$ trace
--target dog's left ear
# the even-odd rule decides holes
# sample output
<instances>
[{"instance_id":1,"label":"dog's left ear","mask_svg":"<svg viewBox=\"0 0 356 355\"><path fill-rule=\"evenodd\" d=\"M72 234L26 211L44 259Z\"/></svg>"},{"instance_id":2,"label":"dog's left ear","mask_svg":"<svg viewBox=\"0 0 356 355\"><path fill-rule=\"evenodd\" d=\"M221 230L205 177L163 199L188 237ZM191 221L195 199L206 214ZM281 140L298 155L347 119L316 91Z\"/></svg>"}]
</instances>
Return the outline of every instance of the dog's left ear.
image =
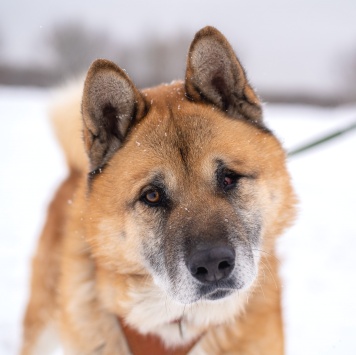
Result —
<instances>
[{"instance_id":1,"label":"dog's left ear","mask_svg":"<svg viewBox=\"0 0 356 355\"><path fill-rule=\"evenodd\" d=\"M195 101L203 101L211 103L227 113L230 116L237 118L245 118L258 124L262 124L262 112L259 100L248 82L244 69L237 58L231 46L226 39L217 29L208 26L199 31L196 35L190 47L188 55L185 87L188 97Z\"/></svg>"}]
</instances>

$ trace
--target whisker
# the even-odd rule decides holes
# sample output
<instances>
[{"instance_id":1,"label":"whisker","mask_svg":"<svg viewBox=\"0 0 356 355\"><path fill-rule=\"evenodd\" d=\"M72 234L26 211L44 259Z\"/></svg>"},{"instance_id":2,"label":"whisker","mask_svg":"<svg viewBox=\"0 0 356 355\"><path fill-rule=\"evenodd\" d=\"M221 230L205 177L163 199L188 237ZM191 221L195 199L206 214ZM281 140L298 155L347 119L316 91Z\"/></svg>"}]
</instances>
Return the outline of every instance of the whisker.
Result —
<instances>
[{"instance_id":1,"label":"whisker","mask_svg":"<svg viewBox=\"0 0 356 355\"><path fill-rule=\"evenodd\" d=\"M269 266L261 260L261 263L264 264L262 265L266 267L270 274L274 282L276 289L278 289L278 285L275 278L274 277L274 276Z\"/></svg>"},{"instance_id":2,"label":"whisker","mask_svg":"<svg viewBox=\"0 0 356 355\"><path fill-rule=\"evenodd\" d=\"M168 316L169 312L168 301L168 296L166 293L165 298L165 307L166 313Z\"/></svg>"},{"instance_id":3,"label":"whisker","mask_svg":"<svg viewBox=\"0 0 356 355\"><path fill-rule=\"evenodd\" d=\"M257 281L258 285L264 297L265 300L266 298L266 297L262 286L260 281L258 279Z\"/></svg>"},{"instance_id":4,"label":"whisker","mask_svg":"<svg viewBox=\"0 0 356 355\"><path fill-rule=\"evenodd\" d=\"M258 251L262 253L264 253L274 258L279 262L281 261L272 253L265 251L261 249L254 248L254 249L251 250L254 251Z\"/></svg>"}]
</instances>

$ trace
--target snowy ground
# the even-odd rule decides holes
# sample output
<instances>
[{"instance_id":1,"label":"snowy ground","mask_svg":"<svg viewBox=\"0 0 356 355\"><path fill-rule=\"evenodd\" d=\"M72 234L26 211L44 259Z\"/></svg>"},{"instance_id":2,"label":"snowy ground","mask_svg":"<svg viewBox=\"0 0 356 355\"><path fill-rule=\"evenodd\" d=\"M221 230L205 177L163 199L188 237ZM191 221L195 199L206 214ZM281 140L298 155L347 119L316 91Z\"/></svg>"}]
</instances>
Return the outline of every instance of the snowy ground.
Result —
<instances>
[{"instance_id":1,"label":"snowy ground","mask_svg":"<svg viewBox=\"0 0 356 355\"><path fill-rule=\"evenodd\" d=\"M356 305L355 301L356 281L356 135L356 130L330 143L290 159L289 166L300 201L298 221L280 241L280 258L283 266L281 271L284 281L284 306L287 340L287 355L356 355ZM2 163L0 180L0 355L16 354L20 340L20 324L28 293L28 284L31 258L39 232L44 221L46 207L56 186L66 173L63 160L46 119L46 106L50 94L39 90L0 88L0 112L1 142L0 159ZM356 119L356 106L336 110L297 106L266 106L266 119L288 149Z\"/></svg>"}]
</instances>

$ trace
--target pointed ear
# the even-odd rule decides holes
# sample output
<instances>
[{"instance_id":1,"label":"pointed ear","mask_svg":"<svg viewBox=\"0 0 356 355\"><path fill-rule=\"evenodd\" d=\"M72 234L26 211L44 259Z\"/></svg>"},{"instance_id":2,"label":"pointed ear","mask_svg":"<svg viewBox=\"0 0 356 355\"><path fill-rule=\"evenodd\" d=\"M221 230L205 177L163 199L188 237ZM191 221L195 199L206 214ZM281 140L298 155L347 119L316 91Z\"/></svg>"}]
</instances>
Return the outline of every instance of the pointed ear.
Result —
<instances>
[{"instance_id":1,"label":"pointed ear","mask_svg":"<svg viewBox=\"0 0 356 355\"><path fill-rule=\"evenodd\" d=\"M89 157L91 171L100 168L111 158L114 153L121 145L133 124L144 116L145 112L145 103L141 94L135 87L124 71L110 61L99 59L90 66L85 82L82 103L82 111L84 126L84 140L86 151Z\"/></svg>"},{"instance_id":2,"label":"pointed ear","mask_svg":"<svg viewBox=\"0 0 356 355\"><path fill-rule=\"evenodd\" d=\"M185 86L188 97L195 101L204 101L215 105L229 115L236 118L241 116L258 124L262 124L262 115L261 106L258 98L249 84L244 70L237 58L231 46L223 35L216 29L208 26L199 31L196 35L190 47L188 55Z\"/></svg>"}]
</instances>

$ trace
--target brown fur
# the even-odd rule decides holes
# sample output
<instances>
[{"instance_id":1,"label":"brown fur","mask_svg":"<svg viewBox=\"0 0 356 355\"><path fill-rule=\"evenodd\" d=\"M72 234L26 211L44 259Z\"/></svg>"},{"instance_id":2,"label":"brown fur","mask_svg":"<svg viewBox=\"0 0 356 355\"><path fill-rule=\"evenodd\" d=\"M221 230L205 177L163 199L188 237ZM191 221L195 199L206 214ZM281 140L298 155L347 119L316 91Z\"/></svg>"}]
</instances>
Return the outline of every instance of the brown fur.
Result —
<instances>
[{"instance_id":1,"label":"brown fur","mask_svg":"<svg viewBox=\"0 0 356 355\"><path fill-rule=\"evenodd\" d=\"M274 247L276 239L293 220L295 199L285 165L285 153L274 136L263 124L261 105L229 43L215 28L207 27L198 32L189 51L185 81L139 91L121 69L111 62L99 60L92 65L85 81L82 108L84 145L88 157L83 154L80 140L69 137L63 127L75 127L80 119L78 98L69 100L68 104L54 110L57 133L66 151L71 174L53 200L34 262L31 298L26 312L23 354L38 353L38 340L44 328L52 324L59 334L61 342L67 354L129 354L130 350L121 324L160 340L167 350L194 344L188 354L283 354L283 330L280 305L281 289ZM208 249L234 250L236 256L227 276L214 282L197 280L189 266L195 256ZM153 193L160 197L159 204L150 204L146 197ZM228 283L226 294L218 294L224 280ZM215 291L204 291L205 283ZM58 119L59 112L66 112L62 120Z\"/></svg>"}]
</instances>

